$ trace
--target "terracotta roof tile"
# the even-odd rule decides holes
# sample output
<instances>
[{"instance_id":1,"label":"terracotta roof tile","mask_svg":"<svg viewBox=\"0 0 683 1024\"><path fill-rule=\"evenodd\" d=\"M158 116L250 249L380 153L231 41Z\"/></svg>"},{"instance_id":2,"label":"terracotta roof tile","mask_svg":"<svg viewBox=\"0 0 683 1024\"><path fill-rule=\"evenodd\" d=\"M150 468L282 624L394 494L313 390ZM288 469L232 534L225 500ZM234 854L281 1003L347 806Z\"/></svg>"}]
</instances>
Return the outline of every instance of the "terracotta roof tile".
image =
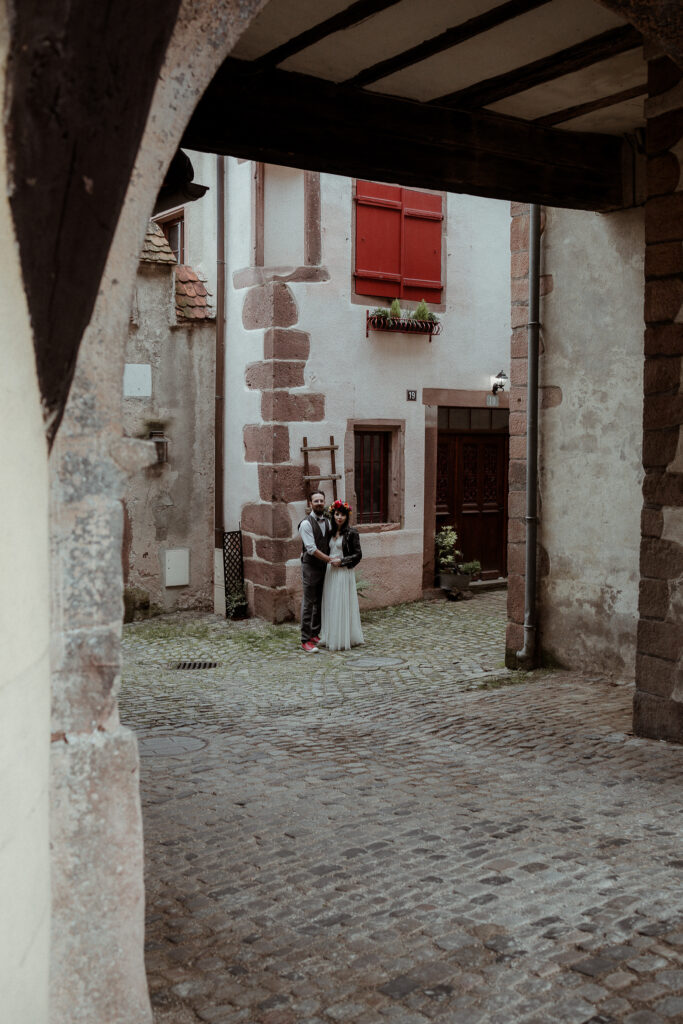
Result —
<instances>
[{"instance_id":1,"label":"terracotta roof tile","mask_svg":"<svg viewBox=\"0 0 683 1024\"><path fill-rule=\"evenodd\" d=\"M152 221L150 221L148 227L140 256L140 262L149 262L174 265L176 261L172 251L160 226Z\"/></svg>"},{"instance_id":2,"label":"terracotta roof tile","mask_svg":"<svg viewBox=\"0 0 683 1024\"><path fill-rule=\"evenodd\" d=\"M214 320L215 314L209 303L209 294L205 286L191 267L186 265L176 267L175 277L176 316L181 321L196 320Z\"/></svg>"}]
</instances>

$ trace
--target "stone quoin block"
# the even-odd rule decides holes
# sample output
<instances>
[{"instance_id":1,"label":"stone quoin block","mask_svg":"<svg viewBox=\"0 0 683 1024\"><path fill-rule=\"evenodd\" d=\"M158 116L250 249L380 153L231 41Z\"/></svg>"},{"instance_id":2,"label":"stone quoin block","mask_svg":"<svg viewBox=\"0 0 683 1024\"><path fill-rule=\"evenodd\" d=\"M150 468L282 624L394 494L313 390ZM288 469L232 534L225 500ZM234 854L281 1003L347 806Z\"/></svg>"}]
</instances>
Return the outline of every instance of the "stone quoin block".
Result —
<instances>
[{"instance_id":1,"label":"stone quoin block","mask_svg":"<svg viewBox=\"0 0 683 1024\"><path fill-rule=\"evenodd\" d=\"M519 387L511 386L510 391L509 405L511 416L513 412L526 414L527 403L527 391L526 387ZM526 430L526 415L524 417L525 425L524 430Z\"/></svg>"},{"instance_id":2,"label":"stone quoin block","mask_svg":"<svg viewBox=\"0 0 683 1024\"><path fill-rule=\"evenodd\" d=\"M508 513L510 518L518 518L523 519L526 512L526 498L524 489L516 491L510 491L508 495Z\"/></svg>"},{"instance_id":3,"label":"stone quoin block","mask_svg":"<svg viewBox=\"0 0 683 1024\"><path fill-rule=\"evenodd\" d=\"M681 382L681 358L677 357L663 358L650 358L645 361L644 372L644 391L646 395L664 391L678 390Z\"/></svg>"},{"instance_id":4,"label":"stone quoin block","mask_svg":"<svg viewBox=\"0 0 683 1024\"><path fill-rule=\"evenodd\" d=\"M274 564L253 559L244 559L244 569L245 579L250 581L255 585L266 587L280 587L285 585L286 570L284 564Z\"/></svg>"},{"instance_id":5,"label":"stone quoin block","mask_svg":"<svg viewBox=\"0 0 683 1024\"><path fill-rule=\"evenodd\" d=\"M683 241L673 241L657 244L653 244L646 247L645 258L645 273L646 279L671 276L677 274L683 274Z\"/></svg>"},{"instance_id":6,"label":"stone quoin block","mask_svg":"<svg viewBox=\"0 0 683 1024\"><path fill-rule=\"evenodd\" d=\"M646 202L645 217L646 244L679 240L681 236L681 221L683 217L683 191L651 199Z\"/></svg>"},{"instance_id":7,"label":"stone quoin block","mask_svg":"<svg viewBox=\"0 0 683 1024\"><path fill-rule=\"evenodd\" d=\"M641 618L638 624L637 647L639 653L675 662L677 660L682 646L680 621L660 621L652 619Z\"/></svg>"},{"instance_id":8,"label":"stone quoin block","mask_svg":"<svg viewBox=\"0 0 683 1024\"><path fill-rule=\"evenodd\" d=\"M674 688L678 674L676 664L669 660L660 658L643 653L636 652L636 677L638 681L638 688L665 698L670 696Z\"/></svg>"},{"instance_id":9,"label":"stone quoin block","mask_svg":"<svg viewBox=\"0 0 683 1024\"><path fill-rule=\"evenodd\" d=\"M639 593L639 614L646 619L656 619L663 620L668 613L670 602L669 584L667 580L641 579Z\"/></svg>"},{"instance_id":10,"label":"stone quoin block","mask_svg":"<svg viewBox=\"0 0 683 1024\"><path fill-rule=\"evenodd\" d=\"M683 280L676 278L664 278L647 282L645 288L645 319L647 323L651 323L674 320L683 305Z\"/></svg>"},{"instance_id":11,"label":"stone quoin block","mask_svg":"<svg viewBox=\"0 0 683 1024\"><path fill-rule=\"evenodd\" d=\"M263 501L282 502L294 502L304 500L306 495L302 466L284 465L265 466L261 465L258 467L259 487L259 495Z\"/></svg>"},{"instance_id":12,"label":"stone quoin block","mask_svg":"<svg viewBox=\"0 0 683 1024\"><path fill-rule=\"evenodd\" d=\"M683 473L663 472L659 469L648 469L643 484L643 498L646 504L675 507L683 507Z\"/></svg>"},{"instance_id":13,"label":"stone quoin block","mask_svg":"<svg viewBox=\"0 0 683 1024\"><path fill-rule=\"evenodd\" d=\"M665 468L674 459L678 447L680 432L678 426L669 429L659 430L645 430L643 434L642 463L646 469L657 468Z\"/></svg>"},{"instance_id":14,"label":"stone quoin block","mask_svg":"<svg viewBox=\"0 0 683 1024\"><path fill-rule=\"evenodd\" d=\"M242 313L242 320L245 330L252 330L276 327L290 327L298 321L298 312L293 293L286 285L280 282L271 281L249 290L245 298Z\"/></svg>"},{"instance_id":15,"label":"stone quoin block","mask_svg":"<svg viewBox=\"0 0 683 1024\"><path fill-rule=\"evenodd\" d=\"M242 507L241 524L242 530L262 537L281 538L290 538L292 534L292 523L288 508L282 504L248 504Z\"/></svg>"},{"instance_id":16,"label":"stone quoin block","mask_svg":"<svg viewBox=\"0 0 683 1024\"><path fill-rule=\"evenodd\" d=\"M510 349L511 358L527 358L528 350L528 337L526 327L526 319L524 326L519 326L512 332L511 339L511 351Z\"/></svg>"},{"instance_id":17,"label":"stone quoin block","mask_svg":"<svg viewBox=\"0 0 683 1024\"><path fill-rule=\"evenodd\" d=\"M636 692L634 699L634 731L636 735L661 740L680 742L683 735L683 703L664 699L650 693Z\"/></svg>"},{"instance_id":18,"label":"stone quoin block","mask_svg":"<svg viewBox=\"0 0 683 1024\"><path fill-rule=\"evenodd\" d=\"M516 544L508 543L508 572L513 574L525 575L525 555L526 543L520 543Z\"/></svg>"},{"instance_id":19,"label":"stone quoin block","mask_svg":"<svg viewBox=\"0 0 683 1024\"><path fill-rule=\"evenodd\" d=\"M511 325L513 329L521 327L526 327L529 318L528 313L528 305L519 303L511 306Z\"/></svg>"},{"instance_id":20,"label":"stone quoin block","mask_svg":"<svg viewBox=\"0 0 683 1024\"><path fill-rule=\"evenodd\" d=\"M520 251L527 251L529 238L529 215L526 214L511 218L510 235L510 249L512 253Z\"/></svg>"},{"instance_id":21,"label":"stone quoin block","mask_svg":"<svg viewBox=\"0 0 683 1024\"><path fill-rule=\"evenodd\" d=\"M524 620L525 600L525 575L520 574L508 573L508 589L507 610L509 619L514 622L522 625Z\"/></svg>"},{"instance_id":22,"label":"stone quoin block","mask_svg":"<svg viewBox=\"0 0 683 1024\"><path fill-rule=\"evenodd\" d=\"M676 355L683 355L683 323L677 323L671 324L665 323L648 327L645 332L644 352L646 356L661 355L665 356Z\"/></svg>"},{"instance_id":23,"label":"stone quoin block","mask_svg":"<svg viewBox=\"0 0 683 1024\"><path fill-rule=\"evenodd\" d=\"M270 390L300 387L304 385L304 369L305 363L301 361L268 360L268 361L251 364L246 370L245 379L247 386L251 389Z\"/></svg>"},{"instance_id":24,"label":"stone quoin block","mask_svg":"<svg viewBox=\"0 0 683 1024\"><path fill-rule=\"evenodd\" d=\"M308 393L294 394L284 391L263 392L261 405L262 417L265 421L292 422L314 422L324 419L325 413L325 395L317 393Z\"/></svg>"},{"instance_id":25,"label":"stone quoin block","mask_svg":"<svg viewBox=\"0 0 683 1024\"><path fill-rule=\"evenodd\" d=\"M562 403L563 397L562 389L558 386L545 386L540 389L540 409L548 409L556 407Z\"/></svg>"},{"instance_id":26,"label":"stone quoin block","mask_svg":"<svg viewBox=\"0 0 683 1024\"><path fill-rule=\"evenodd\" d=\"M511 279L528 278L529 266L529 258L528 251L520 251L511 254Z\"/></svg>"},{"instance_id":27,"label":"stone quoin block","mask_svg":"<svg viewBox=\"0 0 683 1024\"><path fill-rule=\"evenodd\" d=\"M674 578L683 574L683 547L675 542L647 537L641 539L640 570L643 577L666 579Z\"/></svg>"},{"instance_id":28,"label":"stone quoin block","mask_svg":"<svg viewBox=\"0 0 683 1024\"><path fill-rule=\"evenodd\" d=\"M264 359L307 360L310 353L310 334L297 330L288 330L277 328L273 328L265 332L264 341Z\"/></svg>"},{"instance_id":29,"label":"stone quoin block","mask_svg":"<svg viewBox=\"0 0 683 1024\"><path fill-rule=\"evenodd\" d=\"M683 135L683 110L679 109L670 111L648 119L646 137L646 151L649 157L663 153L674 148Z\"/></svg>"},{"instance_id":30,"label":"stone quoin block","mask_svg":"<svg viewBox=\"0 0 683 1024\"><path fill-rule=\"evenodd\" d=\"M526 459L526 436L522 435L519 435L509 438L509 459Z\"/></svg>"},{"instance_id":31,"label":"stone quoin block","mask_svg":"<svg viewBox=\"0 0 683 1024\"><path fill-rule=\"evenodd\" d=\"M679 184L681 173L681 168L678 160L674 154L669 152L649 159L647 163L647 194L652 197L673 192Z\"/></svg>"},{"instance_id":32,"label":"stone quoin block","mask_svg":"<svg viewBox=\"0 0 683 1024\"><path fill-rule=\"evenodd\" d=\"M643 507L641 514L641 535L659 538L661 536L663 528L663 511L659 508L653 508Z\"/></svg>"},{"instance_id":33,"label":"stone quoin block","mask_svg":"<svg viewBox=\"0 0 683 1024\"><path fill-rule=\"evenodd\" d=\"M683 420L683 393L675 394L654 394L646 395L644 399L643 422L644 429L661 429L669 427L679 427Z\"/></svg>"},{"instance_id":34,"label":"stone quoin block","mask_svg":"<svg viewBox=\"0 0 683 1024\"><path fill-rule=\"evenodd\" d=\"M526 537L525 522L521 519L516 518L508 520L508 543L524 543ZM509 580L508 582L508 591L509 589Z\"/></svg>"},{"instance_id":35,"label":"stone quoin block","mask_svg":"<svg viewBox=\"0 0 683 1024\"><path fill-rule=\"evenodd\" d=\"M247 424L243 429L243 434L245 453L245 461L249 462L270 463L288 462L290 457L290 446L289 429L286 425L276 424Z\"/></svg>"},{"instance_id":36,"label":"stone quoin block","mask_svg":"<svg viewBox=\"0 0 683 1024\"><path fill-rule=\"evenodd\" d=\"M512 358L510 366L510 387L526 388L528 376L528 360L526 355L521 358Z\"/></svg>"},{"instance_id":37,"label":"stone quoin block","mask_svg":"<svg viewBox=\"0 0 683 1024\"><path fill-rule=\"evenodd\" d=\"M292 618L289 606L289 597L286 590L275 590L257 585L253 586L253 611L255 615L273 623L281 623Z\"/></svg>"},{"instance_id":38,"label":"stone quoin block","mask_svg":"<svg viewBox=\"0 0 683 1024\"><path fill-rule=\"evenodd\" d=\"M521 460L511 460L509 464L509 491L516 491L525 490L526 484L526 459Z\"/></svg>"},{"instance_id":39,"label":"stone quoin block","mask_svg":"<svg viewBox=\"0 0 683 1024\"><path fill-rule=\"evenodd\" d=\"M258 539L255 544L255 552L258 558L275 563L285 563L291 559L300 557L302 549L302 545L299 535L287 540Z\"/></svg>"},{"instance_id":40,"label":"stone quoin block","mask_svg":"<svg viewBox=\"0 0 683 1024\"><path fill-rule=\"evenodd\" d=\"M505 655L506 667L511 668L517 667L516 652L523 648L524 636L523 625L515 622L509 622L506 631L506 653Z\"/></svg>"},{"instance_id":41,"label":"stone quoin block","mask_svg":"<svg viewBox=\"0 0 683 1024\"><path fill-rule=\"evenodd\" d=\"M248 558L252 556L254 551L254 542L252 536L243 532L242 533L242 550L243 558Z\"/></svg>"},{"instance_id":42,"label":"stone quoin block","mask_svg":"<svg viewBox=\"0 0 683 1024\"><path fill-rule=\"evenodd\" d=\"M509 430L511 437L515 435L522 436L526 436L526 417L524 413L520 412L511 411L509 419Z\"/></svg>"},{"instance_id":43,"label":"stone quoin block","mask_svg":"<svg viewBox=\"0 0 683 1024\"><path fill-rule=\"evenodd\" d=\"M52 732L74 732L83 733L93 731L107 721L113 712L118 694L120 667L120 623L116 622L111 625L84 631L64 632L62 644L53 664L52 701Z\"/></svg>"}]
</instances>

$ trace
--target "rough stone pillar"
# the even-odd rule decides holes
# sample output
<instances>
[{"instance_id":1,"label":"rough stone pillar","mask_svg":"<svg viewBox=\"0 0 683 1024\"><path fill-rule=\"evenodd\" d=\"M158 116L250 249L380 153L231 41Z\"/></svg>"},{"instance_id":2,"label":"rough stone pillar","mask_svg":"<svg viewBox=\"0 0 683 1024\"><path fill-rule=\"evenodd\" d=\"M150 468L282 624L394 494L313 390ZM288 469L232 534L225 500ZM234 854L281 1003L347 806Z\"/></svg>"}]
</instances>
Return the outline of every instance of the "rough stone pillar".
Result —
<instances>
[{"instance_id":1,"label":"rough stone pillar","mask_svg":"<svg viewBox=\"0 0 683 1024\"><path fill-rule=\"evenodd\" d=\"M248 365L245 376L247 387L261 392L261 422L244 426L243 434L245 461L258 464L259 501L246 504L241 513L245 579L253 614L278 623L293 616L293 601L287 582L286 562L300 553L300 542L296 534L295 512L291 503L304 501L306 495L301 452L291 450L290 425L321 421L324 417L325 395L304 391L304 367L310 351L310 335L292 327L299 317L293 293L284 283L267 278L268 273L255 268L242 276L242 280L257 282L246 295L243 310L243 323L246 330L264 329L263 360ZM315 464L311 463L311 472L317 472Z\"/></svg>"},{"instance_id":2,"label":"rough stone pillar","mask_svg":"<svg viewBox=\"0 0 683 1024\"><path fill-rule=\"evenodd\" d=\"M647 104L648 197L646 202L645 307L645 343L643 448L644 479L641 542L641 574L634 710L634 728L638 735L683 742L683 431L682 359L683 351L683 71L667 58L659 57L649 63L649 97Z\"/></svg>"}]
</instances>

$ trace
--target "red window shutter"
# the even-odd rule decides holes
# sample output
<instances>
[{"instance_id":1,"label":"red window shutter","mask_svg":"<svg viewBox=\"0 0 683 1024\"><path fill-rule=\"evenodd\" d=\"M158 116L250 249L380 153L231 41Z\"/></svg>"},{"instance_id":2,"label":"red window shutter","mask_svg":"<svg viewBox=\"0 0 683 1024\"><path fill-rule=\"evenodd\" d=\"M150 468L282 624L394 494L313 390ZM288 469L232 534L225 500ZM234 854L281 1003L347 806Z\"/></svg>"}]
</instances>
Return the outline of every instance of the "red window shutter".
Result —
<instances>
[{"instance_id":1,"label":"red window shutter","mask_svg":"<svg viewBox=\"0 0 683 1024\"><path fill-rule=\"evenodd\" d=\"M413 301L440 302L442 289L441 272L442 196L403 189L403 248L401 297Z\"/></svg>"},{"instance_id":2,"label":"red window shutter","mask_svg":"<svg viewBox=\"0 0 683 1024\"><path fill-rule=\"evenodd\" d=\"M397 297L413 301L441 302L441 260L442 196L359 180L356 189L356 294L389 298Z\"/></svg>"},{"instance_id":3,"label":"red window shutter","mask_svg":"<svg viewBox=\"0 0 683 1024\"><path fill-rule=\"evenodd\" d=\"M402 215L401 188L359 181L356 190L356 293L362 295L388 297L399 297L401 288L401 229Z\"/></svg>"}]
</instances>

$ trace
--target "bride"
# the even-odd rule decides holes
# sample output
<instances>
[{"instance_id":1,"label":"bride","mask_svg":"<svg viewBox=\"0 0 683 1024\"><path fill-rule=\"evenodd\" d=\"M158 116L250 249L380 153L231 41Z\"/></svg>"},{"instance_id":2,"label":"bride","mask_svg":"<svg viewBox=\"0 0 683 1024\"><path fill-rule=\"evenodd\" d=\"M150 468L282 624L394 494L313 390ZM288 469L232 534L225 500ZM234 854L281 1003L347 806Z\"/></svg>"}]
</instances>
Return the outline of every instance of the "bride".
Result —
<instances>
[{"instance_id":1,"label":"bride","mask_svg":"<svg viewBox=\"0 0 683 1024\"><path fill-rule=\"evenodd\" d=\"M341 558L340 564L328 563L325 577L322 600L322 625L320 642L332 651L348 649L364 642L361 624L354 568L362 558L359 534L350 525L351 506L337 499L329 508L332 520L331 525L329 554L332 559Z\"/></svg>"}]
</instances>

